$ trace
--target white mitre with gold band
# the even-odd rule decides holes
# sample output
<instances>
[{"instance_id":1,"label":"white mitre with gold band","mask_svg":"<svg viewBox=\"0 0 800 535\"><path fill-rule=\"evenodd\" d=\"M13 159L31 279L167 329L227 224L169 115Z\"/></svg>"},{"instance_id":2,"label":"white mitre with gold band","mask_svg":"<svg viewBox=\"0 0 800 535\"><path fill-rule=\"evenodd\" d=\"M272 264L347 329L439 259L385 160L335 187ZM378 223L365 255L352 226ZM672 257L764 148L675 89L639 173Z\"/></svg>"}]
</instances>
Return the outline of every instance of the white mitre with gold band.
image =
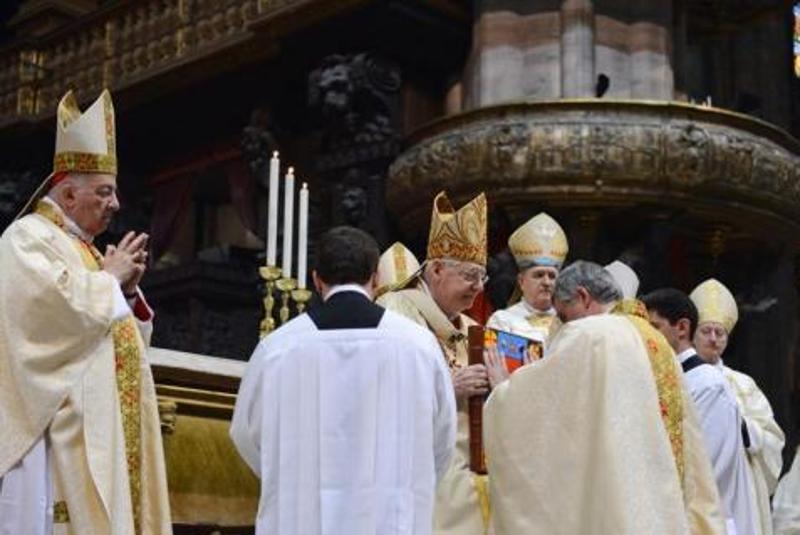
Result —
<instances>
[{"instance_id":1,"label":"white mitre with gold band","mask_svg":"<svg viewBox=\"0 0 800 535\"><path fill-rule=\"evenodd\" d=\"M524 270L534 266L550 266L560 269L569 251L568 241L562 227L550 216L543 212L537 215L515 230L509 238L508 243L511 252L515 259L520 270Z\"/></svg>"},{"instance_id":2,"label":"white mitre with gold band","mask_svg":"<svg viewBox=\"0 0 800 535\"><path fill-rule=\"evenodd\" d=\"M56 116L57 124L53 170L36 189L18 215L17 219L28 212L39 199L67 173L98 173L117 174L117 165L115 131L115 117L111 94L105 89L98 98L85 112L81 112L73 92L70 90L63 96L58 105Z\"/></svg>"},{"instance_id":3,"label":"white mitre with gold band","mask_svg":"<svg viewBox=\"0 0 800 535\"><path fill-rule=\"evenodd\" d=\"M379 260L377 270L377 289L375 293L375 298L387 292L398 288L403 282L407 280L420 269L420 263L411 251L399 242L395 242L382 254Z\"/></svg>"},{"instance_id":4,"label":"white mitre with gold band","mask_svg":"<svg viewBox=\"0 0 800 535\"><path fill-rule=\"evenodd\" d=\"M98 98L85 112L81 112L73 92L69 90L62 98L58 106L56 140L53 173L65 172L117 174L114 109L110 93L105 89Z\"/></svg>"},{"instance_id":5,"label":"white mitre with gold band","mask_svg":"<svg viewBox=\"0 0 800 535\"><path fill-rule=\"evenodd\" d=\"M698 310L699 317L698 324L709 322L721 323L730 335L738 320L738 307L732 294L721 282L712 278L698 285L690 294L690 298L694 303Z\"/></svg>"},{"instance_id":6,"label":"white mitre with gold band","mask_svg":"<svg viewBox=\"0 0 800 535\"><path fill-rule=\"evenodd\" d=\"M483 192L456 211L447 197L446 193L442 191L434 199L427 252L427 260L438 259L449 259L477 264L485 266L487 262L487 202Z\"/></svg>"}]
</instances>

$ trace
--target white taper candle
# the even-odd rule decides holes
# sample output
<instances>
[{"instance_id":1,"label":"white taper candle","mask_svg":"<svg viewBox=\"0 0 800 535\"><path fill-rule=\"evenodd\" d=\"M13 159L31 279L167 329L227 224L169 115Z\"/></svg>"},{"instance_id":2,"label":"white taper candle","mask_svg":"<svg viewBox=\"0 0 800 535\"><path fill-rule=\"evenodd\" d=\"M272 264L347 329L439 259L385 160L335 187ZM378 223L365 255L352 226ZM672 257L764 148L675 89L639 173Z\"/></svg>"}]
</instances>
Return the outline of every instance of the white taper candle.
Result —
<instances>
[{"instance_id":1,"label":"white taper candle","mask_svg":"<svg viewBox=\"0 0 800 535\"><path fill-rule=\"evenodd\" d=\"M266 252L267 258L267 266L276 266L278 215L279 177L280 164L278 151L274 151L270 163L268 201L267 236L267 248Z\"/></svg>"},{"instance_id":2,"label":"white taper candle","mask_svg":"<svg viewBox=\"0 0 800 535\"><path fill-rule=\"evenodd\" d=\"M282 270L284 278L291 278L292 252L293 230L294 189L294 168L290 166L285 178L285 189L284 204L283 247Z\"/></svg>"},{"instance_id":3,"label":"white taper candle","mask_svg":"<svg viewBox=\"0 0 800 535\"><path fill-rule=\"evenodd\" d=\"M308 226L309 191L305 182L304 182L299 193L298 242L298 261L297 270L298 288L305 289L307 282L307 248Z\"/></svg>"}]
</instances>

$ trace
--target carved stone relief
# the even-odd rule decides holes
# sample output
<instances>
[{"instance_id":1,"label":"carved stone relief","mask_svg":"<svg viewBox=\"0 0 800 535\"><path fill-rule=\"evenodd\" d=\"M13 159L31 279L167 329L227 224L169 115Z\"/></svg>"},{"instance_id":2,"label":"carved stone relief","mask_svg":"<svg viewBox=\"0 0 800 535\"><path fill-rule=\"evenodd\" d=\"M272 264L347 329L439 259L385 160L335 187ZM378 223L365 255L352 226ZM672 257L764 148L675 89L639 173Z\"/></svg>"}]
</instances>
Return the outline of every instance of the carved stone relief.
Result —
<instances>
[{"instance_id":1,"label":"carved stone relief","mask_svg":"<svg viewBox=\"0 0 800 535\"><path fill-rule=\"evenodd\" d=\"M497 203L517 204L540 199L542 194L568 202L673 202L724 207L751 207L754 213L770 213L779 218L800 218L800 143L772 126L738 115L681 104L658 105L632 102L589 101L569 103L527 103L487 108L446 119L417 134L417 142L397 158L390 170L387 199L391 208L408 228L424 221L432 193L445 187L454 196L467 198L479 190L491 191Z\"/></svg>"}]
</instances>

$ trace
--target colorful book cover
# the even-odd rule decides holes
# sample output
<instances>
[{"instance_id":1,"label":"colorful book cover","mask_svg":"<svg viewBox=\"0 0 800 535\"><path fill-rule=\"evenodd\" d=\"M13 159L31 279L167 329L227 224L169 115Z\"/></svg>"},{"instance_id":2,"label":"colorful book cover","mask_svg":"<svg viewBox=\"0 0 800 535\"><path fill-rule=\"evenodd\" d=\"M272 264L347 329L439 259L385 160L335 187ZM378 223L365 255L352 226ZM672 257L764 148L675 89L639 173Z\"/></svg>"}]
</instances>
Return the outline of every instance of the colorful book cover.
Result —
<instances>
[{"instance_id":1,"label":"colorful book cover","mask_svg":"<svg viewBox=\"0 0 800 535\"><path fill-rule=\"evenodd\" d=\"M500 356L504 358L506 363L507 368L510 373L525 364L526 360L531 362L542 358L543 352L543 347L541 342L508 332L487 327L484 330L484 346L495 345Z\"/></svg>"}]
</instances>

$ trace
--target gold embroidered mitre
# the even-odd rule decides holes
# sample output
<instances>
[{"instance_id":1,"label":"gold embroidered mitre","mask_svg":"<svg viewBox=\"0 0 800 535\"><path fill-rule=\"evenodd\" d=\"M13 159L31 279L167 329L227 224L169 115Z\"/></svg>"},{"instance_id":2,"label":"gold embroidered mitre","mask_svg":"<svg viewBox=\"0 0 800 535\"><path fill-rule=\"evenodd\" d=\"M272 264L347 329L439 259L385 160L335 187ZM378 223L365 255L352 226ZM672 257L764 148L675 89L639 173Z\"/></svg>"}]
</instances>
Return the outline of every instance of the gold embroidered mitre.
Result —
<instances>
[{"instance_id":1,"label":"gold embroidered mitre","mask_svg":"<svg viewBox=\"0 0 800 535\"><path fill-rule=\"evenodd\" d=\"M434 199L427 252L427 259L450 259L474 263L485 266L487 261L487 205L485 195L482 193L456 211L449 200L445 192L440 192Z\"/></svg>"},{"instance_id":2,"label":"gold embroidered mitre","mask_svg":"<svg viewBox=\"0 0 800 535\"><path fill-rule=\"evenodd\" d=\"M551 217L547 213L542 212L531 219L514 231L507 242L520 270L535 266L551 266L560 269L569 250L567 238L561 226Z\"/></svg>"},{"instance_id":3,"label":"gold embroidered mitre","mask_svg":"<svg viewBox=\"0 0 800 535\"><path fill-rule=\"evenodd\" d=\"M378 263L377 272L377 289L375 295L376 298L384 293L395 289L420 269L420 264L416 257L401 242L394 242L381 256Z\"/></svg>"},{"instance_id":4,"label":"gold embroidered mitre","mask_svg":"<svg viewBox=\"0 0 800 535\"><path fill-rule=\"evenodd\" d=\"M62 97L57 110L57 128L53 172L104 173L117 175L114 110L110 93L105 89L98 98L85 112L81 113L73 92L69 91Z\"/></svg>"},{"instance_id":5,"label":"gold embroidered mitre","mask_svg":"<svg viewBox=\"0 0 800 535\"><path fill-rule=\"evenodd\" d=\"M735 299L729 290L720 282L715 279L710 279L698 285L691 293L690 298L698 309L699 318L698 323L715 322L722 324L729 334L732 331L738 320L738 309Z\"/></svg>"}]
</instances>

